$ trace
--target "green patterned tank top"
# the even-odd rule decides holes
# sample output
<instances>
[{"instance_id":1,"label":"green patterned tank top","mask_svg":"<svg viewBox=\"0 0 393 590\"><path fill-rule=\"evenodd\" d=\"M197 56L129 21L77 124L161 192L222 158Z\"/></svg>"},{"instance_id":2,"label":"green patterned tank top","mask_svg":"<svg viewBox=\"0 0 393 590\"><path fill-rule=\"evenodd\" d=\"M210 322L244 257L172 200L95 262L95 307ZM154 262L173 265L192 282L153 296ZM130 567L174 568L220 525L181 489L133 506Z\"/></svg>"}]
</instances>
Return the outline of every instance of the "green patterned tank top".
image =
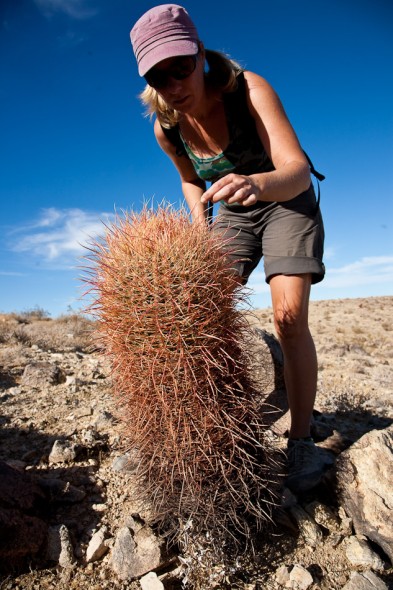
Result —
<instances>
[{"instance_id":1,"label":"green patterned tank top","mask_svg":"<svg viewBox=\"0 0 393 590\"><path fill-rule=\"evenodd\" d=\"M232 171L237 167L225 157L224 151L211 157L206 157L202 158L198 156L193 152L184 139L179 128L179 134L187 154L192 163L197 174L202 180L211 180L213 176L215 181Z\"/></svg>"}]
</instances>

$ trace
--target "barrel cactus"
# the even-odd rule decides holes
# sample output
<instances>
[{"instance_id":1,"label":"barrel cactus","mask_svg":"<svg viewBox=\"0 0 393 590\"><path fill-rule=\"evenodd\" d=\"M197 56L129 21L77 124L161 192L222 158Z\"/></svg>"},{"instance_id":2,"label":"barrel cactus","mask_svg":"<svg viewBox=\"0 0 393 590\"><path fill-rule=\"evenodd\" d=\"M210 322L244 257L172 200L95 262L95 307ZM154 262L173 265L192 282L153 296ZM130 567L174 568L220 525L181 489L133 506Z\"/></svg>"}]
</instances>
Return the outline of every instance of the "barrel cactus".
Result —
<instances>
[{"instance_id":1,"label":"barrel cactus","mask_svg":"<svg viewBox=\"0 0 393 590\"><path fill-rule=\"evenodd\" d=\"M274 454L266 436L258 398L250 373L246 342L250 329L240 307L246 295L233 274L219 238L206 228L192 224L186 212L163 205L155 210L146 208L140 213L126 213L111 226L107 226L105 238L93 244L88 282L94 299L90 309L97 319L97 330L105 352L110 357L113 371L114 393L124 425L124 435L128 446L138 453L139 465L137 472L140 492L151 508L153 516L170 535L176 536L179 523L192 522L199 531L208 525L220 529L245 531L250 520L260 526L269 515L275 492L276 468L272 463Z\"/></svg>"}]
</instances>

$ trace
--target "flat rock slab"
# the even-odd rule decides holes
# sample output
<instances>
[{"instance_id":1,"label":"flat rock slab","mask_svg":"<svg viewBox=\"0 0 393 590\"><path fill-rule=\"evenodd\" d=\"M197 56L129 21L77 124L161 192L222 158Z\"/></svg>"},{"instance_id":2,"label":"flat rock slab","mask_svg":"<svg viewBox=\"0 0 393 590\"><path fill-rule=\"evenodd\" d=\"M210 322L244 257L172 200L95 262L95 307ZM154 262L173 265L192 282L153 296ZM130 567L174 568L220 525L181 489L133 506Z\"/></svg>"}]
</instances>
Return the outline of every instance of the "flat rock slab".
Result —
<instances>
[{"instance_id":1,"label":"flat rock slab","mask_svg":"<svg viewBox=\"0 0 393 590\"><path fill-rule=\"evenodd\" d=\"M379 545L393 563L393 425L383 430L373 430L362 437L346 451L341 454L337 462L337 479L341 501L347 513L353 520L355 530L358 535L364 535Z\"/></svg>"}]
</instances>

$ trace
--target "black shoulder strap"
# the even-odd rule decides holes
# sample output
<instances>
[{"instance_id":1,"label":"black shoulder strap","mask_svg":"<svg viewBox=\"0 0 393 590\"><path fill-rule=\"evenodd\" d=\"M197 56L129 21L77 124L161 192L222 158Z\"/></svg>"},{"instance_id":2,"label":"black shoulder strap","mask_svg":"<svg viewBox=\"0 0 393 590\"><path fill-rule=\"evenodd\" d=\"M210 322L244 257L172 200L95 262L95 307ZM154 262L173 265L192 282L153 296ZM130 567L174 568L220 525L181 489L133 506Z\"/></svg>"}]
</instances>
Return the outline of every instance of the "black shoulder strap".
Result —
<instances>
[{"instance_id":1,"label":"black shoulder strap","mask_svg":"<svg viewBox=\"0 0 393 590\"><path fill-rule=\"evenodd\" d=\"M164 133L167 138L176 148L176 155L180 157L180 156L187 155L182 141L180 137L179 130L179 125L177 124L174 126L169 128L165 127L161 124L161 127Z\"/></svg>"},{"instance_id":2,"label":"black shoulder strap","mask_svg":"<svg viewBox=\"0 0 393 590\"><path fill-rule=\"evenodd\" d=\"M318 179L316 180L323 181L325 178L325 176L319 172L315 170L315 169L311 160L305 151L303 150L309 164L310 170L313 175Z\"/></svg>"},{"instance_id":3,"label":"black shoulder strap","mask_svg":"<svg viewBox=\"0 0 393 590\"><path fill-rule=\"evenodd\" d=\"M246 96L246 85L243 71L237 77L237 83L238 81L237 89L233 93L229 93L224 96L230 105L231 102L236 108L236 112L237 120L243 121L247 118L250 119L251 115L250 115L247 103ZM316 170L311 160L306 152L304 152L308 162L310 169L310 171L315 177L319 182L325 179L325 176Z\"/></svg>"}]
</instances>

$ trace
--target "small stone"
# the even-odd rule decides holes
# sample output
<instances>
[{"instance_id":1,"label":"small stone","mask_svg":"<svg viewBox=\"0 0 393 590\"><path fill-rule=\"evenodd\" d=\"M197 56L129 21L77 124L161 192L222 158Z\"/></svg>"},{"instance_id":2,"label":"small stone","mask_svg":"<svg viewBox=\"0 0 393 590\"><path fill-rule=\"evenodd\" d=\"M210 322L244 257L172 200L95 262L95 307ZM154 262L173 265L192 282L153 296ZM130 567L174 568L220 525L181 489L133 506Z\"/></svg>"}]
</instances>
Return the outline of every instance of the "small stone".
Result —
<instances>
[{"instance_id":1,"label":"small stone","mask_svg":"<svg viewBox=\"0 0 393 590\"><path fill-rule=\"evenodd\" d=\"M12 387L7 390L7 392L8 394L13 395L20 395L21 393L21 388L17 387Z\"/></svg>"},{"instance_id":2,"label":"small stone","mask_svg":"<svg viewBox=\"0 0 393 590\"><path fill-rule=\"evenodd\" d=\"M65 382L66 378L62 370L57 365L47 362L37 362L26 365L22 377L22 385L34 388L40 388L49 385L56 385Z\"/></svg>"},{"instance_id":3,"label":"small stone","mask_svg":"<svg viewBox=\"0 0 393 590\"><path fill-rule=\"evenodd\" d=\"M316 523L322 526L332 532L338 533L340 530L340 522L332 510L328 507L319 502L315 501L305 506L306 511L312 516Z\"/></svg>"},{"instance_id":4,"label":"small stone","mask_svg":"<svg viewBox=\"0 0 393 590\"><path fill-rule=\"evenodd\" d=\"M93 535L90 541L86 551L86 562L89 563L96 561L102 558L107 552L109 548L105 543L105 537L107 533L107 528L104 526Z\"/></svg>"},{"instance_id":5,"label":"small stone","mask_svg":"<svg viewBox=\"0 0 393 590\"><path fill-rule=\"evenodd\" d=\"M137 467L139 462L137 457L135 453L130 452L123 455L121 455L115 458L112 463L112 467L113 471L118 472L133 472Z\"/></svg>"},{"instance_id":6,"label":"small stone","mask_svg":"<svg viewBox=\"0 0 393 590\"><path fill-rule=\"evenodd\" d=\"M163 584L159 579L156 573L152 572L149 572L149 573L143 576L140 580L140 585L142 589L143 590L164 590L164 586Z\"/></svg>"},{"instance_id":7,"label":"small stone","mask_svg":"<svg viewBox=\"0 0 393 590\"><path fill-rule=\"evenodd\" d=\"M96 441L96 435L95 430L91 428L88 428L81 431L81 438L84 444L89 445L93 445ZM89 410L89 414L85 414L86 416L91 414L90 413L90 408Z\"/></svg>"},{"instance_id":8,"label":"small stone","mask_svg":"<svg viewBox=\"0 0 393 590\"><path fill-rule=\"evenodd\" d=\"M77 453L77 445L69 441L63 440L56 440L53 446L49 456L49 464L58 463L65 463L72 462L76 459Z\"/></svg>"},{"instance_id":9,"label":"small stone","mask_svg":"<svg viewBox=\"0 0 393 590\"><path fill-rule=\"evenodd\" d=\"M338 512L339 517L341 521L340 526L340 532L345 536L351 536L353 531L353 522L352 518L347 515L343 507L341 506L340 505Z\"/></svg>"},{"instance_id":10,"label":"small stone","mask_svg":"<svg viewBox=\"0 0 393 590\"><path fill-rule=\"evenodd\" d=\"M98 431L103 430L112 426L115 422L115 420L113 416L110 412L105 411L101 411L96 417L93 424Z\"/></svg>"},{"instance_id":11,"label":"small stone","mask_svg":"<svg viewBox=\"0 0 393 590\"><path fill-rule=\"evenodd\" d=\"M314 520L304 509L297 505L291 507L290 510L291 515L295 518L301 534L304 539L309 547L314 548L319 544L323 536L320 528Z\"/></svg>"},{"instance_id":12,"label":"small stone","mask_svg":"<svg viewBox=\"0 0 393 590\"><path fill-rule=\"evenodd\" d=\"M348 539L346 547L346 556L350 563L355 566L368 567L377 571L384 571L384 564L380 557L370 548L365 538L353 536Z\"/></svg>"},{"instance_id":13,"label":"small stone","mask_svg":"<svg viewBox=\"0 0 393 590\"><path fill-rule=\"evenodd\" d=\"M97 512L105 512L107 509L108 508L106 504L102 503L98 504L93 504L91 508Z\"/></svg>"},{"instance_id":14,"label":"small stone","mask_svg":"<svg viewBox=\"0 0 393 590\"><path fill-rule=\"evenodd\" d=\"M307 590L313 583L313 579L311 575L303 566L295 564L289 575L289 587L287 582L286 586L293 589L300 590Z\"/></svg>"},{"instance_id":15,"label":"small stone","mask_svg":"<svg viewBox=\"0 0 393 590\"><path fill-rule=\"evenodd\" d=\"M74 553L70 538L69 531L65 525L58 525L60 526L50 527L48 533L47 557L50 561L54 561L64 568L70 568L74 566L75 562Z\"/></svg>"},{"instance_id":16,"label":"small stone","mask_svg":"<svg viewBox=\"0 0 393 590\"><path fill-rule=\"evenodd\" d=\"M154 535L149 526L142 529L133 535L128 527L122 527L117 533L114 545L112 550L110 564L114 571L121 580L125 581L140 577L149 572L155 569L160 565L161 557L161 551L158 539Z\"/></svg>"},{"instance_id":17,"label":"small stone","mask_svg":"<svg viewBox=\"0 0 393 590\"><path fill-rule=\"evenodd\" d=\"M283 565L276 570L275 574L275 578L278 584L282 586L283 586L288 582L290 578L289 573L287 566Z\"/></svg>"}]
</instances>

